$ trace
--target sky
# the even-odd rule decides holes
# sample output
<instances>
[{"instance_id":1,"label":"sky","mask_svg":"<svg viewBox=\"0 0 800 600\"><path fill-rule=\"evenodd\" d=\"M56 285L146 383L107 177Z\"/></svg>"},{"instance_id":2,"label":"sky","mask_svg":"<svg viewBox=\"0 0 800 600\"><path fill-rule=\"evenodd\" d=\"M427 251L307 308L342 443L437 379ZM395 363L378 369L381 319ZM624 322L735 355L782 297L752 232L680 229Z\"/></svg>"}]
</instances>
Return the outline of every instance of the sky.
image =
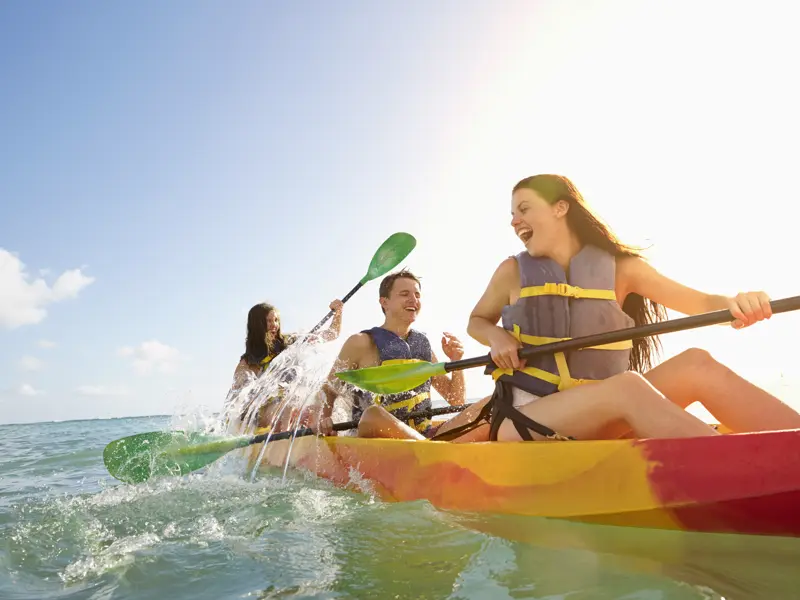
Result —
<instances>
[{"instance_id":1,"label":"sky","mask_svg":"<svg viewBox=\"0 0 800 600\"><path fill-rule=\"evenodd\" d=\"M647 256L660 272L712 294L764 289L774 299L799 294L795 184L800 126L796 60L800 53L791 4L783 3L486 0L345 2L80 2L61 12L46 4L11 0L0 7L0 423L117 417L220 409L244 343L246 310L265 300L280 307L285 331L309 330L362 277L375 250L393 231L408 231L419 245L402 265L422 275L423 307L417 327L429 335L441 360L440 333L450 331L464 341L467 358L489 351L466 335L467 317L499 262L522 249L510 226L510 189L521 177L548 172L566 174L625 242L648 246ZM791 355L800 324L797 314L784 314L741 332L719 326L663 336L664 358L695 345L800 408L800 383ZM345 304L342 338L381 322L376 280ZM492 381L475 368L467 373L468 397L477 398L491 391Z\"/></svg>"}]
</instances>

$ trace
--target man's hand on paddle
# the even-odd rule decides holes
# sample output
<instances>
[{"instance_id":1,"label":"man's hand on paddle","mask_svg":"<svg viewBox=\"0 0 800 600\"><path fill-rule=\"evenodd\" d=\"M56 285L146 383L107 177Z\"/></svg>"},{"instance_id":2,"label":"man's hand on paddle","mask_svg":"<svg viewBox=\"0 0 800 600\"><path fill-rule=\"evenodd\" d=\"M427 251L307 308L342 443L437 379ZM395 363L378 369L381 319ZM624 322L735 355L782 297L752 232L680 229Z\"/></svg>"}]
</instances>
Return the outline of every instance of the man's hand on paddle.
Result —
<instances>
[{"instance_id":1,"label":"man's hand on paddle","mask_svg":"<svg viewBox=\"0 0 800 600\"><path fill-rule=\"evenodd\" d=\"M312 410L309 413L303 424L311 429L319 435L328 436L336 436L337 432L333 428L333 420L331 416L325 416L319 408L316 407Z\"/></svg>"},{"instance_id":2,"label":"man's hand on paddle","mask_svg":"<svg viewBox=\"0 0 800 600\"><path fill-rule=\"evenodd\" d=\"M292 414L293 422L296 422L298 426L308 427L318 434L326 436L336 436L337 432L333 428L333 421L329 411L317 403L306 407L298 414L296 410Z\"/></svg>"},{"instance_id":3,"label":"man's hand on paddle","mask_svg":"<svg viewBox=\"0 0 800 600\"><path fill-rule=\"evenodd\" d=\"M319 421L319 426L314 429L324 436L336 436L337 432L333 428L333 419L330 417L325 417Z\"/></svg>"}]
</instances>

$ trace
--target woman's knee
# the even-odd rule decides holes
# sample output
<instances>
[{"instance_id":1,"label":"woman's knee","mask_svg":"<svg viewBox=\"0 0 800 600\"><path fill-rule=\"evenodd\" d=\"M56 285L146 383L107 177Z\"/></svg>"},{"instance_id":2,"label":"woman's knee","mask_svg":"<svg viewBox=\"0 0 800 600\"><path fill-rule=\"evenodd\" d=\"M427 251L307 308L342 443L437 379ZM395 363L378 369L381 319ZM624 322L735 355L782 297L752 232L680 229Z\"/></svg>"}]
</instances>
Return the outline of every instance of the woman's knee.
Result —
<instances>
[{"instance_id":1,"label":"woman's knee","mask_svg":"<svg viewBox=\"0 0 800 600\"><path fill-rule=\"evenodd\" d=\"M652 389L652 387L642 374L634 371L625 371L625 372L615 375L605 380L602 383L608 386L623 389L630 389L635 391L639 391L646 388L648 389Z\"/></svg>"},{"instance_id":2,"label":"woman's knee","mask_svg":"<svg viewBox=\"0 0 800 600\"><path fill-rule=\"evenodd\" d=\"M720 365L707 350L693 347L686 350L677 355L674 360L679 361L694 369L703 370L715 367Z\"/></svg>"},{"instance_id":3,"label":"woman's knee","mask_svg":"<svg viewBox=\"0 0 800 600\"><path fill-rule=\"evenodd\" d=\"M629 408L633 405L637 405L643 402L651 401L653 396L660 394L643 375L634 371L627 371L604 380L602 383L610 393L605 394L610 400L618 408L620 413L627 413Z\"/></svg>"}]
</instances>

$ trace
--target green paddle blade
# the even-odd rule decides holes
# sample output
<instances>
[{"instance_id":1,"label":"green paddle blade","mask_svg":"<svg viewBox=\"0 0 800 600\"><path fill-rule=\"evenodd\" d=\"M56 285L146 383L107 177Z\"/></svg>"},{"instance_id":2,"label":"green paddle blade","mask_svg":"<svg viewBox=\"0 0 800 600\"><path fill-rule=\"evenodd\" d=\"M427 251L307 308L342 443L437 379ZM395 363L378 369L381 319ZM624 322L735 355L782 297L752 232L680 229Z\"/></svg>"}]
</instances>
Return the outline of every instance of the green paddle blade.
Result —
<instances>
[{"instance_id":1,"label":"green paddle blade","mask_svg":"<svg viewBox=\"0 0 800 600\"><path fill-rule=\"evenodd\" d=\"M337 377L362 389L379 394L395 394L415 388L434 376L446 374L445 363L417 362L419 363L397 364L343 371L336 373Z\"/></svg>"},{"instance_id":2,"label":"green paddle blade","mask_svg":"<svg viewBox=\"0 0 800 600\"><path fill-rule=\"evenodd\" d=\"M208 436L200 433L166 432L161 431L137 434L113 441L106 446L103 453L104 462L109 473L117 479L127 483L140 483L156 476L183 475L199 469L215 461L229 451L246 446L252 438L247 436L241 436L224 438Z\"/></svg>"},{"instance_id":3,"label":"green paddle blade","mask_svg":"<svg viewBox=\"0 0 800 600\"><path fill-rule=\"evenodd\" d=\"M361 280L362 285L387 273L405 259L416 246L416 239L410 234L403 232L399 232L391 235L378 249L373 257L366 274Z\"/></svg>"}]
</instances>

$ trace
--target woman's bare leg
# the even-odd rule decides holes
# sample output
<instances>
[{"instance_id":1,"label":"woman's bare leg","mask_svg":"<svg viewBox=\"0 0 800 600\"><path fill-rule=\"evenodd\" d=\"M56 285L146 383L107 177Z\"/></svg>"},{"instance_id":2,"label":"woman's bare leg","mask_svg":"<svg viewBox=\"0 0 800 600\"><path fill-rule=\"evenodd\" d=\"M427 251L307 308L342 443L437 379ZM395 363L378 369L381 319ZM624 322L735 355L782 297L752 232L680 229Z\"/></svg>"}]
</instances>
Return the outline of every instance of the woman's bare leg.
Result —
<instances>
[{"instance_id":1,"label":"woman's bare leg","mask_svg":"<svg viewBox=\"0 0 800 600\"><path fill-rule=\"evenodd\" d=\"M471 422L475 419L492 396L487 396L481 400L472 404L457 415L442 424L436 432L437 435ZM489 427L488 423L484 423L474 429L450 441L457 443L465 442L484 441L488 441Z\"/></svg>"},{"instance_id":2,"label":"woman's bare leg","mask_svg":"<svg viewBox=\"0 0 800 600\"><path fill-rule=\"evenodd\" d=\"M358 437L365 438L387 438L425 440L426 438L420 433L406 424L400 421L383 408L377 405L366 407L359 421L358 428Z\"/></svg>"},{"instance_id":3,"label":"woman's bare leg","mask_svg":"<svg viewBox=\"0 0 800 600\"><path fill-rule=\"evenodd\" d=\"M693 348L671 358L645 374L645 378L675 404L685 409L694 402L699 402L723 425L734 432L765 431L800 428L800 413L764 390L754 385L714 359L707 351Z\"/></svg>"},{"instance_id":4,"label":"woman's bare leg","mask_svg":"<svg viewBox=\"0 0 800 600\"><path fill-rule=\"evenodd\" d=\"M607 427L622 420L629 423L636 436L642 438L657 438L709 436L719 434L702 421L671 402L643 377L633 372L626 372L602 381L580 386L540 398L519 408L520 412L563 435L572 436L579 440L600 439ZM509 441L521 439L510 419L505 419L499 428L498 440ZM531 432L534 439L545 439L537 433Z\"/></svg>"}]
</instances>

